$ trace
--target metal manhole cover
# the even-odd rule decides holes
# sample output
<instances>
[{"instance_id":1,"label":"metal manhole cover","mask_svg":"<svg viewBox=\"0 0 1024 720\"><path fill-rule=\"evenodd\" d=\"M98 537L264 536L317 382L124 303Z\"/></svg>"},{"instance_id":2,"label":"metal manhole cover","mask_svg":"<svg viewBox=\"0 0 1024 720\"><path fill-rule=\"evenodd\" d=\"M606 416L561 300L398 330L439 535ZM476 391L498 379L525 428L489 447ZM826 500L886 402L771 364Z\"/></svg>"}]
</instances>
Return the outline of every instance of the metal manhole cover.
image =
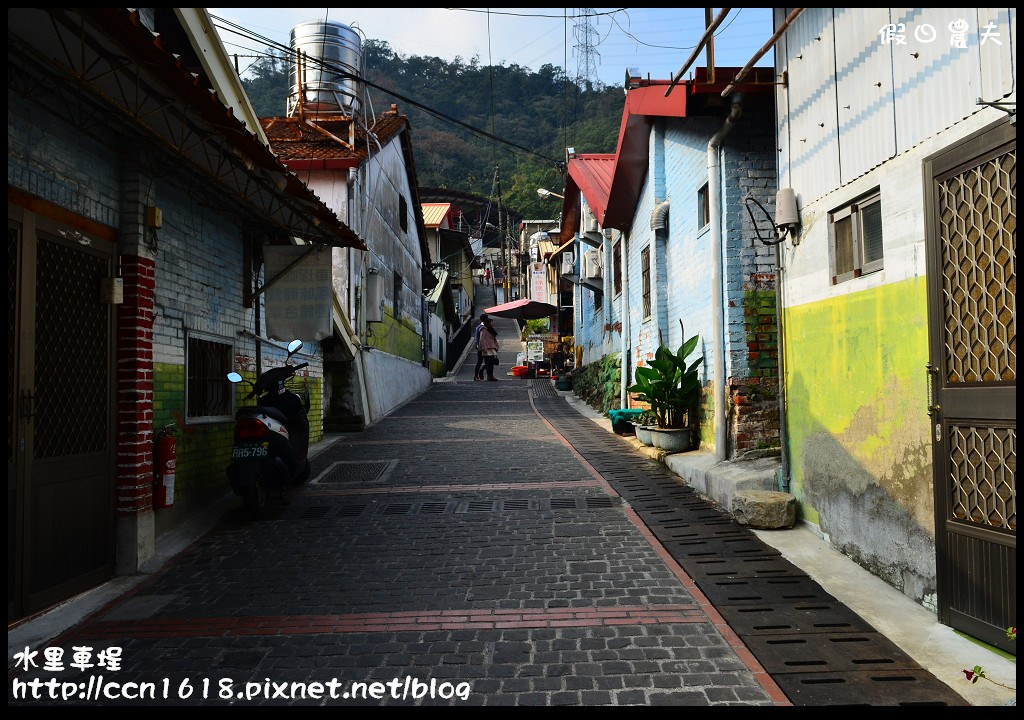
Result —
<instances>
[{"instance_id":1,"label":"metal manhole cover","mask_svg":"<svg viewBox=\"0 0 1024 720\"><path fill-rule=\"evenodd\" d=\"M386 481L397 464L397 459L379 461L336 461L329 466L311 482L315 484L352 483L360 484Z\"/></svg>"}]
</instances>

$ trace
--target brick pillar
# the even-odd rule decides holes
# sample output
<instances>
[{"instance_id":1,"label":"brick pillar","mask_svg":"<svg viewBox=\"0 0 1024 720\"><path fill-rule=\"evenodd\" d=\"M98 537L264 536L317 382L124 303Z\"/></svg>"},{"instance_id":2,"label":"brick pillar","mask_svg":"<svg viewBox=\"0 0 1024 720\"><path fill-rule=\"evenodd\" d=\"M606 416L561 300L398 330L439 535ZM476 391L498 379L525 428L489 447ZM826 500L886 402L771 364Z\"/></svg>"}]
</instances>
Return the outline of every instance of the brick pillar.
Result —
<instances>
[{"instance_id":1,"label":"brick pillar","mask_svg":"<svg viewBox=\"0 0 1024 720\"><path fill-rule=\"evenodd\" d=\"M118 531L118 573L124 574L136 573L154 554L153 516L152 507L154 434L153 427L153 340L155 261L136 255L121 255L121 270L124 281L124 301L118 309L117 352L117 468L116 507Z\"/></svg>"}]
</instances>

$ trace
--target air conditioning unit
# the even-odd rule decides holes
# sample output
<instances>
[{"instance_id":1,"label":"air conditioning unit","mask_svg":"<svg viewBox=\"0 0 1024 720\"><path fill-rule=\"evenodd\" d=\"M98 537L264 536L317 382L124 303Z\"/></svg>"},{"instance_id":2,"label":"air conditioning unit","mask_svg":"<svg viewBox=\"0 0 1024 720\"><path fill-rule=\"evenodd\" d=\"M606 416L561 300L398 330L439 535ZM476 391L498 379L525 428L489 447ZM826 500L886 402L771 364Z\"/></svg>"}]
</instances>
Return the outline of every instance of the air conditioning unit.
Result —
<instances>
[{"instance_id":1,"label":"air conditioning unit","mask_svg":"<svg viewBox=\"0 0 1024 720\"><path fill-rule=\"evenodd\" d=\"M587 279L601 279L603 276L603 260L601 251L595 248L589 249L584 253L584 274Z\"/></svg>"},{"instance_id":2,"label":"air conditioning unit","mask_svg":"<svg viewBox=\"0 0 1024 720\"><path fill-rule=\"evenodd\" d=\"M575 253L572 251L564 251L561 256L561 267L560 274L565 275L572 275L575 271Z\"/></svg>"},{"instance_id":3,"label":"air conditioning unit","mask_svg":"<svg viewBox=\"0 0 1024 720\"><path fill-rule=\"evenodd\" d=\"M583 232L599 232L599 226L595 214L590 210L589 206L584 206L582 213L583 217L582 226Z\"/></svg>"}]
</instances>

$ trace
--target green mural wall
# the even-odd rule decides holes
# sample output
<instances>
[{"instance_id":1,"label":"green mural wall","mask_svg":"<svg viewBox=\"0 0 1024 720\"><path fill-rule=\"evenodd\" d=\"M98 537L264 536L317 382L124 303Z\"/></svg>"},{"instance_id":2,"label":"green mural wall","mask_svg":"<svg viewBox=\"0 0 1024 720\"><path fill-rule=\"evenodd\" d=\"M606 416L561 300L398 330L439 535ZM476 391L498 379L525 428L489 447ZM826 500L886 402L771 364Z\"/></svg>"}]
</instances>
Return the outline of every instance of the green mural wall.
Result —
<instances>
[{"instance_id":1,"label":"green mural wall","mask_svg":"<svg viewBox=\"0 0 1024 720\"><path fill-rule=\"evenodd\" d=\"M373 323L369 326L368 343L371 347L406 359L420 364L423 359L422 336L416 331L411 322L403 318L396 321L390 308L385 307L382 323Z\"/></svg>"},{"instance_id":2,"label":"green mural wall","mask_svg":"<svg viewBox=\"0 0 1024 720\"><path fill-rule=\"evenodd\" d=\"M835 502L839 515L840 496L861 497L880 491L898 506L918 531L928 533L934 525L926 373L928 354L926 279L921 277L787 309L784 317L787 382L788 433L793 492L801 501L804 518L817 523L824 504Z\"/></svg>"},{"instance_id":3,"label":"green mural wall","mask_svg":"<svg viewBox=\"0 0 1024 720\"><path fill-rule=\"evenodd\" d=\"M175 493L176 503L203 497L222 489L227 492L226 467L230 463L233 441L234 421L199 424L186 422L185 389L185 369L183 365L154 363L154 426L156 430L170 424L176 425L177 447ZM311 445L321 440L323 435L322 382L320 378L295 377L288 382L288 387L301 395L308 383L310 398L309 420ZM245 382L235 386L236 408L254 401L244 399L250 388ZM255 372L242 372L243 377L251 382L255 380Z\"/></svg>"}]
</instances>

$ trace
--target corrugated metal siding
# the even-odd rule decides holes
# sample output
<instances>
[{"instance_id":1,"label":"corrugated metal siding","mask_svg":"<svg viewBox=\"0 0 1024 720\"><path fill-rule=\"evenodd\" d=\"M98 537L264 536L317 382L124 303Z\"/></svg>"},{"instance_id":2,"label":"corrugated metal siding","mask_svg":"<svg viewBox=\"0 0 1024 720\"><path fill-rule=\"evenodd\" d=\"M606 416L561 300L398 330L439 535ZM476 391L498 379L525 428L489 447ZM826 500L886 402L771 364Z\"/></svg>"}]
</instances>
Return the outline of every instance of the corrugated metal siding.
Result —
<instances>
[{"instance_id":1,"label":"corrugated metal siding","mask_svg":"<svg viewBox=\"0 0 1024 720\"><path fill-rule=\"evenodd\" d=\"M778 159L777 166L779 187L792 187L790 164L791 141L788 87L780 82L775 88L776 110L776 132ZM787 33L782 35L777 42L775 50L775 64L777 81L782 78L788 70ZM774 8L773 28L778 28L787 16L790 8Z\"/></svg>"},{"instance_id":2,"label":"corrugated metal siding","mask_svg":"<svg viewBox=\"0 0 1024 720\"><path fill-rule=\"evenodd\" d=\"M999 38L1001 45L990 40L980 46L980 52L982 68L982 99L991 102L1008 95L1015 91L1015 8L978 8L978 26L979 30L991 22L1000 34Z\"/></svg>"},{"instance_id":3,"label":"corrugated metal siding","mask_svg":"<svg viewBox=\"0 0 1024 720\"><path fill-rule=\"evenodd\" d=\"M802 204L811 202L840 184L839 162L838 121L836 111L835 62L832 8L807 8L788 30L787 54L789 71L789 108L792 120L791 179L793 186L800 189Z\"/></svg>"},{"instance_id":4,"label":"corrugated metal siding","mask_svg":"<svg viewBox=\"0 0 1024 720\"><path fill-rule=\"evenodd\" d=\"M979 67L979 34L977 30L977 8L902 8L892 10L892 23L906 25L906 45L893 45L897 152L904 152L929 137L977 111L976 99L981 95L981 79ZM950 46L948 25L960 18L970 22L966 49ZM932 42L920 42L914 35L919 31L924 32L928 25L934 30L935 38Z\"/></svg>"},{"instance_id":5,"label":"corrugated metal siding","mask_svg":"<svg viewBox=\"0 0 1024 720\"><path fill-rule=\"evenodd\" d=\"M890 23L889 8L834 8L834 21L838 36L835 48L836 60L836 79L840 156L840 181L846 184L895 155L894 110L892 75L892 46L879 41L878 29ZM841 42L843 38L866 39L870 42Z\"/></svg>"},{"instance_id":6,"label":"corrugated metal siding","mask_svg":"<svg viewBox=\"0 0 1024 720\"><path fill-rule=\"evenodd\" d=\"M437 228L441 223L451 208L451 204L445 203L436 204L434 203L422 203L421 207L426 228Z\"/></svg>"}]
</instances>

